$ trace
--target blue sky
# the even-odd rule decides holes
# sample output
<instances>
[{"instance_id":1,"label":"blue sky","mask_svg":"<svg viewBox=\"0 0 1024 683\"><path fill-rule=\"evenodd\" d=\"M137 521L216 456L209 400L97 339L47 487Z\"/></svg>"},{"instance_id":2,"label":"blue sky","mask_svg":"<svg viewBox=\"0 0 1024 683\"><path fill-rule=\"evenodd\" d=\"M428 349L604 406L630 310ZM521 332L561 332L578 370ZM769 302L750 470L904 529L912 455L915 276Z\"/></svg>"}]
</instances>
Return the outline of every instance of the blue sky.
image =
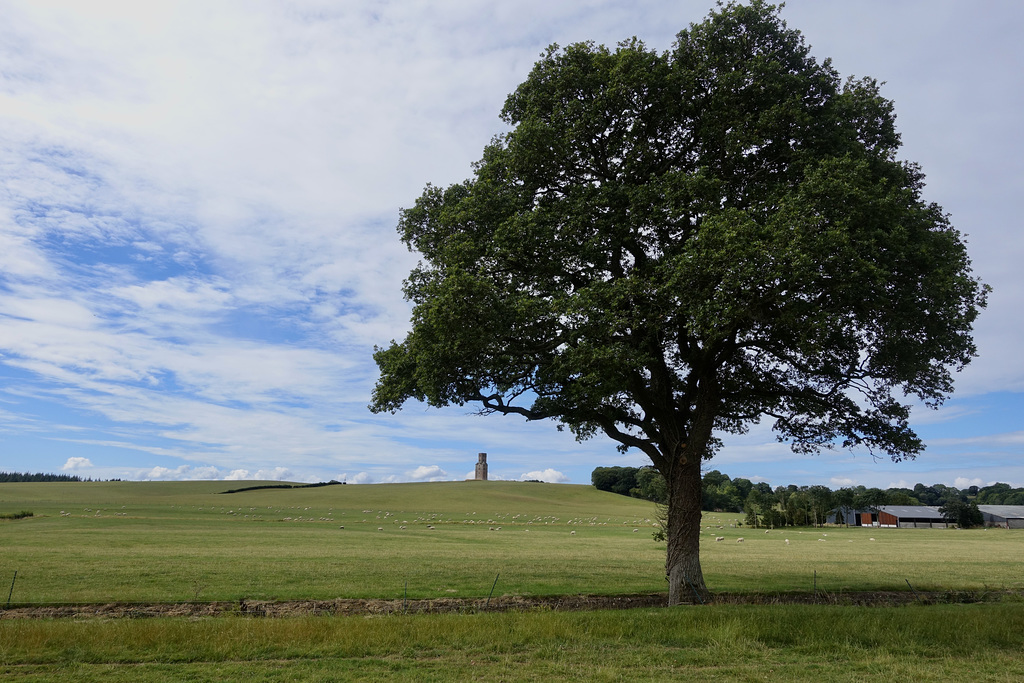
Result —
<instances>
[{"instance_id":1,"label":"blue sky","mask_svg":"<svg viewBox=\"0 0 1024 683\"><path fill-rule=\"evenodd\" d=\"M376 375L371 349L405 335L410 313L399 286L417 259L399 242L395 228L400 207L410 206L428 181L441 186L464 179L491 136L504 130L496 114L547 44L591 40L610 45L635 34L657 50L669 48L677 31L707 15L711 0L537 2L64 2L0 0L0 470L65 472L93 478L346 480L353 483L462 479L473 470L477 451L488 451L491 477L587 483L595 465L646 464L639 454L620 455L606 438L577 443L548 424L409 405L397 415L371 415L366 408ZM995 290L975 330L981 356L957 378L957 392L940 411L915 411L914 423L929 447L915 462L896 464L860 452L797 456L759 425L727 443L709 467L772 484L868 485L1024 483L1024 365L1019 348L1024 334L1024 234L1017 225L1024 212L1024 5L1014 0L966 2L933 0L789 1L782 16L803 32L819 60L829 56L841 74L876 77L895 104L906 158L918 162L928 176L927 199L941 203L967 238L976 273Z\"/></svg>"}]
</instances>

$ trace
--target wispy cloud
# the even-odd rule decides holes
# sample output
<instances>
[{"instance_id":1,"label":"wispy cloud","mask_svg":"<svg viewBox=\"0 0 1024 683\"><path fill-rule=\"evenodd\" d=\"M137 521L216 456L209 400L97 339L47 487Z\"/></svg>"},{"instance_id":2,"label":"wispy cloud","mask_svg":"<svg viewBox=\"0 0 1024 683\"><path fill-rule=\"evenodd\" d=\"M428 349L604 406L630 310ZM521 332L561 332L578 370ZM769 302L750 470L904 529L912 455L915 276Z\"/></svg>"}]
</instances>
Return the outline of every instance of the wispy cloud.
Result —
<instances>
[{"instance_id":1,"label":"wispy cloud","mask_svg":"<svg viewBox=\"0 0 1024 683\"><path fill-rule=\"evenodd\" d=\"M248 3L6 3L0 27L0 367L0 431L53 449L51 469L87 455L97 472L125 472L139 479L277 475L282 467L303 480L348 471L352 482L423 480L464 471L479 449L494 452L493 477L587 481L593 465L646 462L640 455L619 456L605 439L579 444L549 426L411 406L397 416L372 416L365 410L376 375L372 347L404 336L410 314L399 285L416 261L394 234L399 207L409 206L428 181L441 185L462 180L492 135L502 130L498 110L546 45L591 39L610 45L633 34L664 50L677 31L702 17L711 5L659 1L495 4L454 2L338 3L256 1ZM1024 256L1024 237L1004 228L1019 217L1021 78L1018 41L987 38L958 56L957 69L921 66L951 63L948 36L1008 34L1022 10L1001 5L1002 21L969 9L935 11L918 3L872 10L796 0L783 13L806 33L819 56L834 54L843 72L878 75L897 104L911 158L923 160L930 182L970 237L977 270L997 290L978 327L981 358L959 380L962 395L1024 390L1024 363L1018 353L1024 292L1017 265ZM721 453L711 466L756 478L801 460L757 427ZM961 425L971 411L955 406L923 420ZM986 169L985 181L964 177L963 168ZM987 125L963 128L981 110ZM807 476L834 476L818 463ZM1001 87L980 88L979 73ZM840 454L837 467L861 467ZM958 435L967 447L978 433Z\"/></svg>"}]
</instances>

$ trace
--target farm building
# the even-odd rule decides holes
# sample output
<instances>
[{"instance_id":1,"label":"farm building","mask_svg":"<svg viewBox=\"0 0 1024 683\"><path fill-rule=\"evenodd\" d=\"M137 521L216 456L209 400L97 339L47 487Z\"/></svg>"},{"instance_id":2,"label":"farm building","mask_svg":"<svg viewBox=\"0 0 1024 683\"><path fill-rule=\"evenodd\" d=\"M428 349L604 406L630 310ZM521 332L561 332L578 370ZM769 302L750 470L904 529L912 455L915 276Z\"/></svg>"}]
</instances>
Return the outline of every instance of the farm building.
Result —
<instances>
[{"instance_id":1,"label":"farm building","mask_svg":"<svg viewBox=\"0 0 1024 683\"><path fill-rule=\"evenodd\" d=\"M880 506L878 514L879 526L894 528L946 528L948 523L938 510L938 507L928 506Z\"/></svg>"},{"instance_id":2,"label":"farm building","mask_svg":"<svg viewBox=\"0 0 1024 683\"><path fill-rule=\"evenodd\" d=\"M979 505L978 507L982 514L986 526L997 526L1012 529L1024 529L1024 506L1018 505Z\"/></svg>"},{"instance_id":3,"label":"farm building","mask_svg":"<svg viewBox=\"0 0 1024 683\"><path fill-rule=\"evenodd\" d=\"M947 528L947 522L938 511L938 507L928 506L890 506L880 506L875 510L852 510L847 513L845 523L851 526L874 526L886 528ZM843 523L842 519L836 515L829 518L830 523Z\"/></svg>"}]
</instances>

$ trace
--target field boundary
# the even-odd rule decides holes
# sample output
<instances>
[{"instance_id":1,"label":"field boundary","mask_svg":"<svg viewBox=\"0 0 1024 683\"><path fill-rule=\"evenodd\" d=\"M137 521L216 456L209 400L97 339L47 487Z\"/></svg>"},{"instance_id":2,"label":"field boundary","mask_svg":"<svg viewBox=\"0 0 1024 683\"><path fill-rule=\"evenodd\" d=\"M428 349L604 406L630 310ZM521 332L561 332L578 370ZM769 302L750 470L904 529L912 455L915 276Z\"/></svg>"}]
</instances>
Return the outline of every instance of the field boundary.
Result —
<instances>
[{"instance_id":1,"label":"field boundary","mask_svg":"<svg viewBox=\"0 0 1024 683\"><path fill-rule=\"evenodd\" d=\"M279 618L301 616L383 616L401 614L467 614L483 612L548 611L585 611L667 607L667 592L635 595L504 596L490 600L454 598L420 599L356 599L265 601L251 600L171 603L107 603L103 604L19 605L0 609L0 619L101 619L179 617L192 618L230 616ZM882 607L902 606L914 604L960 604L1001 601L1007 598L1024 598L1019 591L951 591L881 591L832 593L756 594L715 594L709 604L760 605L793 604Z\"/></svg>"}]
</instances>

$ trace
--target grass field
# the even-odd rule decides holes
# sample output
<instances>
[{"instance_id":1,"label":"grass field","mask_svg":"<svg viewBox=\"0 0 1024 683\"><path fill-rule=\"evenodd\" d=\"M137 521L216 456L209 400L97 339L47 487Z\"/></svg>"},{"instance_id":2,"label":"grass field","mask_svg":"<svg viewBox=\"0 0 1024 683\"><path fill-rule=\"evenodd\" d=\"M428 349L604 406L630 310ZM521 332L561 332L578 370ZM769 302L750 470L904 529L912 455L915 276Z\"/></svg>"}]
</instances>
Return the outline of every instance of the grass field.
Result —
<instances>
[{"instance_id":1,"label":"grass field","mask_svg":"<svg viewBox=\"0 0 1024 683\"><path fill-rule=\"evenodd\" d=\"M0 509L32 509L33 517L3 523L4 550L0 572L18 572L15 594L20 603L274 599L390 598L407 592L411 598L485 596L500 572L499 594L620 593L663 589L663 547L651 541L653 507L649 504L585 487L503 482L331 487L218 494L230 485L223 482L175 483L110 483L0 485Z\"/></svg>"},{"instance_id":2,"label":"grass field","mask_svg":"<svg viewBox=\"0 0 1024 683\"><path fill-rule=\"evenodd\" d=\"M664 545L652 541L654 510L649 504L585 487L509 482L345 486L219 494L237 482L0 484L0 513L32 511L32 517L0 520L0 588L5 598L15 573L11 606L79 602L157 602L361 597L391 599L405 595L422 598L486 596L500 571L495 595L622 594L664 591ZM0 679L35 680L457 680L761 680L1014 681L1024 679L1024 603L1015 597L996 603L887 607L740 605L571 613L549 612L256 619L239 615L198 619L32 620L0 618ZM703 567L713 593L811 592L815 574L819 591L908 590L907 579L919 590L1024 590L1024 533L999 530L790 529L768 532L736 527L736 516L708 514L702 538Z\"/></svg>"},{"instance_id":3,"label":"grass field","mask_svg":"<svg viewBox=\"0 0 1024 683\"><path fill-rule=\"evenodd\" d=\"M711 607L571 613L537 612L496 614L266 619L227 617L194 621L178 619L70 621L0 620L0 679L29 681L165 681L169 680L324 681L346 680L419 681L547 681L552 680L631 681L695 680L720 681L873 681L926 683L932 681L1018 681L1024 678L1024 609L1019 604L943 605L889 608L782 605L774 607L722 605Z\"/></svg>"},{"instance_id":4,"label":"grass field","mask_svg":"<svg viewBox=\"0 0 1024 683\"><path fill-rule=\"evenodd\" d=\"M664 591L664 545L652 541L654 507L648 503L580 486L509 482L461 482L262 490L222 495L234 482L101 482L0 484L0 512L31 510L33 517L0 521L0 587L18 571L11 602L22 604L85 602L174 602L194 600L477 597L487 595L499 573L495 595L620 594ZM709 513L705 517L701 555L709 589L732 593L803 592L817 588L828 592L893 590L943 590L1024 589L1024 534L1006 530L787 529L768 532L735 526L738 516Z\"/></svg>"}]
</instances>

